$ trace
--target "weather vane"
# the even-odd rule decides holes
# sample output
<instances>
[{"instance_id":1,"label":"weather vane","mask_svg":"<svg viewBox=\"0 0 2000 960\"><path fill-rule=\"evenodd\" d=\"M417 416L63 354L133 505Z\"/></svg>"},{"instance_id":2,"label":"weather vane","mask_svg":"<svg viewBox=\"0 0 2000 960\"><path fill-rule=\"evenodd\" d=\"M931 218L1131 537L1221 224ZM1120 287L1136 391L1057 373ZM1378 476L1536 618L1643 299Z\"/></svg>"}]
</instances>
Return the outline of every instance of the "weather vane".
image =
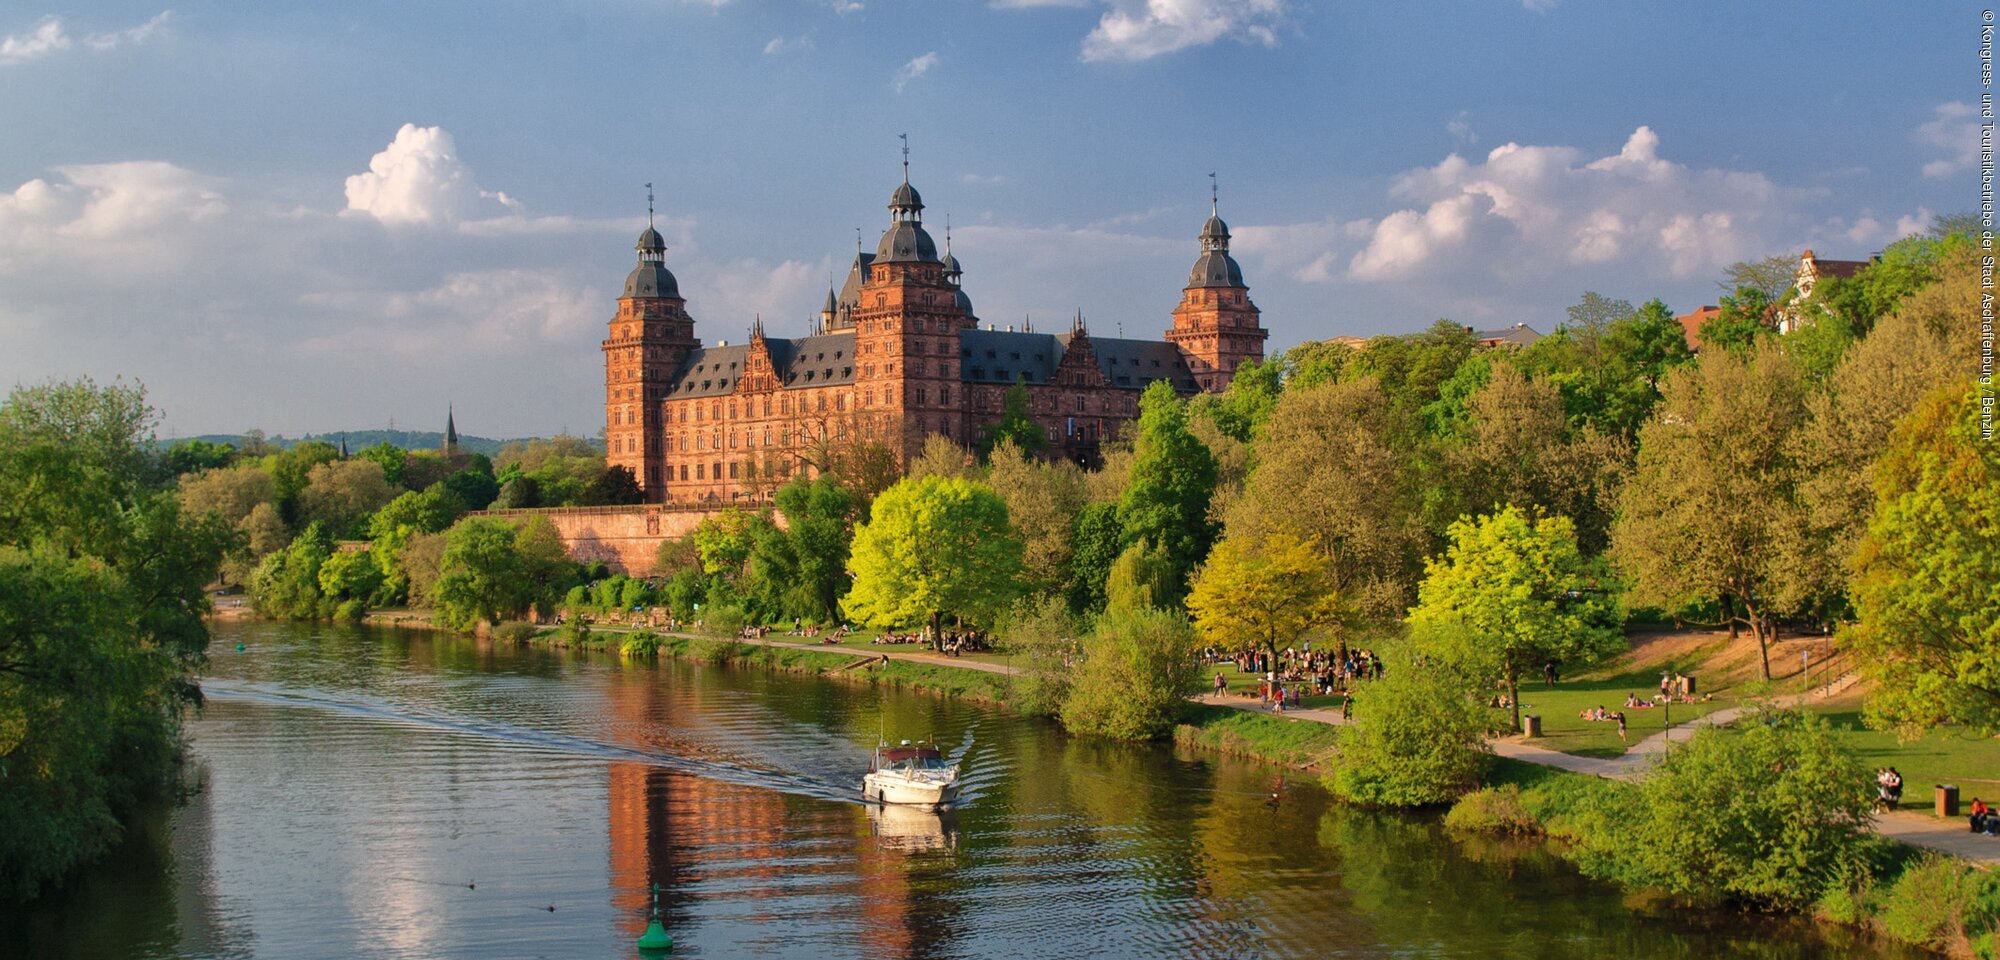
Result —
<instances>
[{"instance_id":1,"label":"weather vane","mask_svg":"<svg viewBox=\"0 0 2000 960\"><path fill-rule=\"evenodd\" d=\"M654 204L655 200L654 196L653 183L647 182L645 185L647 189L649 227L653 226L654 218Z\"/></svg>"},{"instance_id":2,"label":"weather vane","mask_svg":"<svg viewBox=\"0 0 2000 960\"><path fill-rule=\"evenodd\" d=\"M1217 182L1217 174L1214 172L1207 174L1211 180L1211 212L1214 216L1217 212L1218 191Z\"/></svg>"},{"instance_id":3,"label":"weather vane","mask_svg":"<svg viewBox=\"0 0 2000 960\"><path fill-rule=\"evenodd\" d=\"M908 133L901 133L898 138L902 141L903 169L906 184L909 179L909 156Z\"/></svg>"}]
</instances>

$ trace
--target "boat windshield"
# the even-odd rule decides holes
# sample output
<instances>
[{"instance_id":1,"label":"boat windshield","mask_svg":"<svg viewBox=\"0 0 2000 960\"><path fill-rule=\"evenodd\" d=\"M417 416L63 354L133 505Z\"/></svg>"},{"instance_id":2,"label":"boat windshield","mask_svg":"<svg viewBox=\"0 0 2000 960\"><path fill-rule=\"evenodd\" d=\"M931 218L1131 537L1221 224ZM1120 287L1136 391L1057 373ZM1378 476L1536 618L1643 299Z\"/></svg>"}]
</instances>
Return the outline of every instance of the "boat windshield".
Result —
<instances>
[{"instance_id":1,"label":"boat windshield","mask_svg":"<svg viewBox=\"0 0 2000 960\"><path fill-rule=\"evenodd\" d=\"M881 754L881 764L883 768L906 769L944 769L949 766L936 748L925 746L901 746L893 748L884 749Z\"/></svg>"}]
</instances>

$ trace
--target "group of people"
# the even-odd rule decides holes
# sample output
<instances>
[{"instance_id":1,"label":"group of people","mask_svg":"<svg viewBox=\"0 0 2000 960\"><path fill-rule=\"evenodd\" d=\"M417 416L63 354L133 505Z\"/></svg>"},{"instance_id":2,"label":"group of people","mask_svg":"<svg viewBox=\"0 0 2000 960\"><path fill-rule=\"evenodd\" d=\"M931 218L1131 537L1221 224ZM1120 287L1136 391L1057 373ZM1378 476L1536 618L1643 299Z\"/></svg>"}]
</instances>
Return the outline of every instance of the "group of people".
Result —
<instances>
[{"instance_id":1,"label":"group of people","mask_svg":"<svg viewBox=\"0 0 2000 960\"><path fill-rule=\"evenodd\" d=\"M1622 711L1608 711L1600 704L1599 706L1581 711L1579 717L1586 720L1600 722L1615 722L1617 726L1617 732L1622 742L1628 740L1627 718Z\"/></svg>"},{"instance_id":2,"label":"group of people","mask_svg":"<svg viewBox=\"0 0 2000 960\"><path fill-rule=\"evenodd\" d=\"M1205 666L1231 662L1239 672L1265 675L1272 678L1263 685L1262 697L1275 705L1283 704L1283 692L1289 689L1292 702L1305 695L1326 695L1349 690L1353 681L1379 678L1383 668L1383 660L1371 650L1355 648L1315 650L1309 641L1301 646L1280 651L1274 659L1269 652L1229 652L1213 646L1203 648L1198 656ZM1216 687L1218 695L1226 691L1226 685Z\"/></svg>"}]
</instances>

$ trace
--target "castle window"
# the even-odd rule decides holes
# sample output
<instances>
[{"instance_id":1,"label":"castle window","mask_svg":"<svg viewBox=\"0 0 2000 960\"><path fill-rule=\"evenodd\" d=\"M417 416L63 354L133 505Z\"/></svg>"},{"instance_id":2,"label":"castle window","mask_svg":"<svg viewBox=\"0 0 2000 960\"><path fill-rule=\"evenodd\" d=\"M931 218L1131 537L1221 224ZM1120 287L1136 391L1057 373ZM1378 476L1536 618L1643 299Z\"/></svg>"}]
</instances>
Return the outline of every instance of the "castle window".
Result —
<instances>
[{"instance_id":1,"label":"castle window","mask_svg":"<svg viewBox=\"0 0 2000 960\"><path fill-rule=\"evenodd\" d=\"M736 479L738 476L739 463L733 461L728 464L728 470L730 479Z\"/></svg>"},{"instance_id":2,"label":"castle window","mask_svg":"<svg viewBox=\"0 0 2000 960\"><path fill-rule=\"evenodd\" d=\"M712 474L714 479L721 480L723 477L722 463L717 462L712 465Z\"/></svg>"},{"instance_id":3,"label":"castle window","mask_svg":"<svg viewBox=\"0 0 2000 960\"><path fill-rule=\"evenodd\" d=\"M1075 410L1077 413L1081 413L1085 412L1085 400L1083 396L1079 395L1075 399Z\"/></svg>"},{"instance_id":4,"label":"castle window","mask_svg":"<svg viewBox=\"0 0 2000 960\"><path fill-rule=\"evenodd\" d=\"M736 449L738 444L738 437L735 431L732 430L729 435L729 447L732 449Z\"/></svg>"},{"instance_id":5,"label":"castle window","mask_svg":"<svg viewBox=\"0 0 2000 960\"><path fill-rule=\"evenodd\" d=\"M1154 368L1158 368L1161 366L1160 361L1156 359L1152 361L1152 365Z\"/></svg>"},{"instance_id":6,"label":"castle window","mask_svg":"<svg viewBox=\"0 0 2000 960\"><path fill-rule=\"evenodd\" d=\"M921 387L917 387L915 393L916 405L923 406L927 404L927 392L925 388Z\"/></svg>"},{"instance_id":7,"label":"castle window","mask_svg":"<svg viewBox=\"0 0 2000 960\"><path fill-rule=\"evenodd\" d=\"M817 409L820 411L825 411L826 407L826 397L822 394L817 399Z\"/></svg>"},{"instance_id":8,"label":"castle window","mask_svg":"<svg viewBox=\"0 0 2000 960\"><path fill-rule=\"evenodd\" d=\"M695 464L695 480L701 480L705 479L704 470L704 464Z\"/></svg>"},{"instance_id":9,"label":"castle window","mask_svg":"<svg viewBox=\"0 0 2000 960\"><path fill-rule=\"evenodd\" d=\"M837 396L835 402L835 407L837 411L845 411L845 394Z\"/></svg>"},{"instance_id":10,"label":"castle window","mask_svg":"<svg viewBox=\"0 0 2000 960\"><path fill-rule=\"evenodd\" d=\"M684 482L689 479L689 470L687 465L684 464L679 466L679 479Z\"/></svg>"},{"instance_id":11,"label":"castle window","mask_svg":"<svg viewBox=\"0 0 2000 960\"><path fill-rule=\"evenodd\" d=\"M733 400L729 405L728 410L730 419L736 419L738 414L738 408L736 403Z\"/></svg>"},{"instance_id":12,"label":"castle window","mask_svg":"<svg viewBox=\"0 0 2000 960\"><path fill-rule=\"evenodd\" d=\"M697 435L696 444L698 450L706 449L706 435Z\"/></svg>"},{"instance_id":13,"label":"castle window","mask_svg":"<svg viewBox=\"0 0 2000 960\"><path fill-rule=\"evenodd\" d=\"M985 351L986 358L991 359L996 359L997 355L995 351L991 350Z\"/></svg>"},{"instance_id":14,"label":"castle window","mask_svg":"<svg viewBox=\"0 0 2000 960\"><path fill-rule=\"evenodd\" d=\"M704 419L704 408L697 404L694 409L695 411L695 419L698 423Z\"/></svg>"},{"instance_id":15,"label":"castle window","mask_svg":"<svg viewBox=\"0 0 2000 960\"><path fill-rule=\"evenodd\" d=\"M951 391L949 387L940 387L940 403L946 405L951 404Z\"/></svg>"},{"instance_id":16,"label":"castle window","mask_svg":"<svg viewBox=\"0 0 2000 960\"><path fill-rule=\"evenodd\" d=\"M960 352L962 357L970 358L972 356L972 352L969 348L965 348Z\"/></svg>"},{"instance_id":17,"label":"castle window","mask_svg":"<svg viewBox=\"0 0 2000 960\"><path fill-rule=\"evenodd\" d=\"M771 445L772 431L770 427L766 426L763 431L763 444L767 447Z\"/></svg>"},{"instance_id":18,"label":"castle window","mask_svg":"<svg viewBox=\"0 0 2000 960\"><path fill-rule=\"evenodd\" d=\"M985 372L983 368L974 366L971 370L971 374L974 379L981 379L985 377Z\"/></svg>"},{"instance_id":19,"label":"castle window","mask_svg":"<svg viewBox=\"0 0 2000 960\"><path fill-rule=\"evenodd\" d=\"M1011 352L1011 359L1017 361L1021 360L1021 354L1018 352Z\"/></svg>"},{"instance_id":20,"label":"castle window","mask_svg":"<svg viewBox=\"0 0 2000 960\"><path fill-rule=\"evenodd\" d=\"M808 370L805 374L805 379L809 382L813 379L814 375L812 371Z\"/></svg>"},{"instance_id":21,"label":"castle window","mask_svg":"<svg viewBox=\"0 0 2000 960\"><path fill-rule=\"evenodd\" d=\"M853 372L852 367L842 367L842 377L847 378L851 377Z\"/></svg>"},{"instance_id":22,"label":"castle window","mask_svg":"<svg viewBox=\"0 0 2000 960\"><path fill-rule=\"evenodd\" d=\"M767 396L762 402L762 415L767 418L771 416L771 403Z\"/></svg>"},{"instance_id":23,"label":"castle window","mask_svg":"<svg viewBox=\"0 0 2000 960\"><path fill-rule=\"evenodd\" d=\"M1002 380L1009 380L1008 371L1004 370L998 370L996 373L996 378Z\"/></svg>"}]
</instances>

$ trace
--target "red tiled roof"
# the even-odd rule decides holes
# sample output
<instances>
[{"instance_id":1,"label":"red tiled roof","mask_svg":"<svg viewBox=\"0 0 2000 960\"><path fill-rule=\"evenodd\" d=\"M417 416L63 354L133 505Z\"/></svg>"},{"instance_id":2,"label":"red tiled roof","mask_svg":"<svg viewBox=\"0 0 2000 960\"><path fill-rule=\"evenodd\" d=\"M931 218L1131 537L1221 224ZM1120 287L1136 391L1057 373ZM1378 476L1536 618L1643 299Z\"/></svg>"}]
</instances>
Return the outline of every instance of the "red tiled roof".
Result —
<instances>
[{"instance_id":1,"label":"red tiled roof","mask_svg":"<svg viewBox=\"0 0 2000 960\"><path fill-rule=\"evenodd\" d=\"M1682 326L1686 343L1691 351L1699 351L1700 347L1699 331L1702 325L1723 312L1717 305L1705 305L1695 311L1675 318Z\"/></svg>"}]
</instances>

